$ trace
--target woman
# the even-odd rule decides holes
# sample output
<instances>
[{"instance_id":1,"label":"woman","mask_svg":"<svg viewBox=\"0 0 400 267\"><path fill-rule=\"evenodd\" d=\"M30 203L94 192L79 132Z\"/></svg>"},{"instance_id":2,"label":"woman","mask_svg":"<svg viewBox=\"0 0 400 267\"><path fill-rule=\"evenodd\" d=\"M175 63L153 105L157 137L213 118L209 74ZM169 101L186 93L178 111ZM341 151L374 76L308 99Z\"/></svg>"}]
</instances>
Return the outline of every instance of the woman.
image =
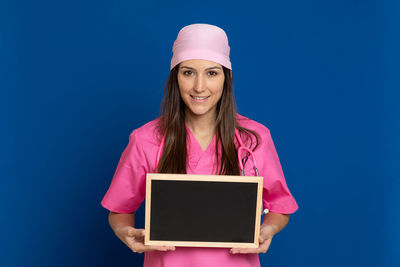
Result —
<instances>
[{"instance_id":1,"label":"woman","mask_svg":"<svg viewBox=\"0 0 400 267\"><path fill-rule=\"evenodd\" d=\"M232 70L229 55L230 48L225 32L217 26L206 24L192 24L181 29L174 44L170 75L165 87L162 116L134 130L129 137L129 143L122 155L110 186L102 201L103 207L110 210L109 222L116 235L133 251L140 253L145 252L144 266L202 266L260 266L258 253L266 253L274 236L287 225L290 213L296 212L298 207L286 184L278 157L269 131L265 126L236 113L232 82ZM233 248L203 248L160 246L145 246L143 242L144 238L144 230L134 228L134 213L143 201L145 196L145 176L147 172L205 174L240 175L239 164L237 154L238 142L235 138L235 128L247 147L253 150L254 156L257 160L259 175L263 177L263 206L268 211L260 228L259 249ZM251 159L245 161L245 175L256 175Z\"/></svg>"}]
</instances>

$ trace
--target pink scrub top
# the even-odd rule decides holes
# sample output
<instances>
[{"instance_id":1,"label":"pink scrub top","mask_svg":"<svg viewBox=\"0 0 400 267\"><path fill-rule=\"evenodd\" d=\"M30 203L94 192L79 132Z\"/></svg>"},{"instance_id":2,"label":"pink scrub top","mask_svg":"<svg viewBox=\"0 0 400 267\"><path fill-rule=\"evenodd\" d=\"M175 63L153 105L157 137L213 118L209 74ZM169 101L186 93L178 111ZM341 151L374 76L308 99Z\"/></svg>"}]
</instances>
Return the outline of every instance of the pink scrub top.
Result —
<instances>
[{"instance_id":1,"label":"pink scrub top","mask_svg":"<svg viewBox=\"0 0 400 267\"><path fill-rule=\"evenodd\" d=\"M110 186L100 204L105 208L116 213L131 213L137 210L145 198L145 173L154 173L155 171L157 153L160 145L161 139L156 130L158 118L134 130L129 137L129 142L122 154ZM237 117L239 125L248 129L256 131L261 137L260 143L253 153L256 159L259 175L263 177L263 208L276 213L289 214L294 212L298 209L298 205L288 189L277 153L272 140L269 130L263 125L238 114ZM230 248L176 247L175 251L155 251L145 252L144 267L211 267L215 266L248 267L260 266L259 254L229 254ZM216 174L215 161L215 136L204 152L188 126L186 126L188 139L188 163L187 174L206 174L212 175ZM250 159L245 167L245 175L250 176L256 175Z\"/></svg>"}]
</instances>

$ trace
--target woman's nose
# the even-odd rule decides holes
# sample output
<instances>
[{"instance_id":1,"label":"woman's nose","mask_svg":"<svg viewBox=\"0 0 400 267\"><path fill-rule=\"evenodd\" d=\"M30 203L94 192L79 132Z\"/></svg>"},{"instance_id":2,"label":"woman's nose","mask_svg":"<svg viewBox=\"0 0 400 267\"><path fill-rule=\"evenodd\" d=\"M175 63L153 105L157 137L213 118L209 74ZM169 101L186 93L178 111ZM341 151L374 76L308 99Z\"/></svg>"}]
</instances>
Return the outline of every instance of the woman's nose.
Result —
<instances>
[{"instance_id":1,"label":"woman's nose","mask_svg":"<svg viewBox=\"0 0 400 267\"><path fill-rule=\"evenodd\" d=\"M199 92L203 92L205 89L205 84L206 84L203 77L202 76L198 76L196 79L194 87L194 91Z\"/></svg>"}]
</instances>

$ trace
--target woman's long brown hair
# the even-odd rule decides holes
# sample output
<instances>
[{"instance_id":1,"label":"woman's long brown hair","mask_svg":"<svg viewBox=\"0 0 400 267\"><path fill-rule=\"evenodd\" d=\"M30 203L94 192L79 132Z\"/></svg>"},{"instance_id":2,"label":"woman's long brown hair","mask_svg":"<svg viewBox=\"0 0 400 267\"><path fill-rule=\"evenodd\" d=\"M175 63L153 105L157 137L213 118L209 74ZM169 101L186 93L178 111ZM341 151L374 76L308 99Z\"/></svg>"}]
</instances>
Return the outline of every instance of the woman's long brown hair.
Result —
<instances>
[{"instance_id":1,"label":"woman's long brown hair","mask_svg":"<svg viewBox=\"0 0 400 267\"><path fill-rule=\"evenodd\" d=\"M177 77L180 63L172 69L165 85L160 118L158 125L158 130L161 136L165 136L165 140L163 152L157 167L156 168L158 173L178 173L185 174L187 166L187 154L185 118L185 105L180 95L178 81ZM237 122L236 104L233 92L233 79L228 68L222 66L225 77L221 99L217 102L216 129L216 165L218 169L218 174L223 175L240 175L239 163L235 143L235 127L239 130L240 135L246 137L242 140L246 146L254 150L259 145L259 137L257 133L251 130L239 126ZM220 141L222 148L221 158L218 157L218 147ZM256 138L254 143L251 135Z\"/></svg>"}]
</instances>

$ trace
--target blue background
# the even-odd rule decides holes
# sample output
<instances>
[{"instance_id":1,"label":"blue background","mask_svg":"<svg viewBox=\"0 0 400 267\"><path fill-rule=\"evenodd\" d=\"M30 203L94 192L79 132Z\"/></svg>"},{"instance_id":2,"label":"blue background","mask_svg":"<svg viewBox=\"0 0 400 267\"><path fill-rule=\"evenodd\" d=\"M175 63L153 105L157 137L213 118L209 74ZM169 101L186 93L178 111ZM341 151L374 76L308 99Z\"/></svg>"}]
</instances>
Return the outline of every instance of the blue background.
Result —
<instances>
[{"instance_id":1,"label":"blue background","mask_svg":"<svg viewBox=\"0 0 400 267\"><path fill-rule=\"evenodd\" d=\"M274 237L270 250L260 258L263 266L400 266L400 259L396 254L400 251L399 176L400 133L399 82L400 60L400 1L337 0L333 1L144 1L0 1L0 56L1 176L0 199L2 208L1 221L0 266L141 266L144 256L132 253L113 233L107 222L107 211L99 205L110 183L121 154L127 143L131 131L158 116L163 87L168 76L173 43L181 27L194 23L211 23L225 29L230 42L235 91L239 113L264 124L270 129L288 184L300 208L291 218L288 227ZM143 226L143 205L138 212L137 227Z\"/></svg>"}]
</instances>

